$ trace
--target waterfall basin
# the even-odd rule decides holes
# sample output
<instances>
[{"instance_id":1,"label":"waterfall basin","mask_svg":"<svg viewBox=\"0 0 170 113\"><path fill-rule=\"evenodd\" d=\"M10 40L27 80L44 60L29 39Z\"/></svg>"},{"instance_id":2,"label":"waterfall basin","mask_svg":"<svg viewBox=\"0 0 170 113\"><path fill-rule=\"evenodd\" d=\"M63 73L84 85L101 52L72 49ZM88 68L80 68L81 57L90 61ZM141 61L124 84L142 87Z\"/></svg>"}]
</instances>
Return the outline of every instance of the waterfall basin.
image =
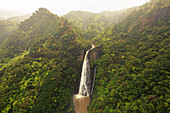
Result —
<instances>
[{"instance_id":1,"label":"waterfall basin","mask_svg":"<svg viewBox=\"0 0 170 113\"><path fill-rule=\"evenodd\" d=\"M74 103L74 108L76 113L89 113L87 109L88 105L89 107L90 100L90 96L84 96L77 94L78 95L74 95L73 99Z\"/></svg>"}]
</instances>

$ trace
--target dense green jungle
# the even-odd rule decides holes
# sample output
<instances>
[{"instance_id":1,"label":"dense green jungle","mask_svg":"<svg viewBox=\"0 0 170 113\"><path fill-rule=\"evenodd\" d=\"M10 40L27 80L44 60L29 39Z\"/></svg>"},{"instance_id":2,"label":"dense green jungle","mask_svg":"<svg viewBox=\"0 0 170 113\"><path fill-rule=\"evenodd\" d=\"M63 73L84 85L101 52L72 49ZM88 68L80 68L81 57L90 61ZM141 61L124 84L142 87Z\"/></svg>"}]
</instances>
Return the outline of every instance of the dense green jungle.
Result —
<instances>
[{"instance_id":1,"label":"dense green jungle","mask_svg":"<svg viewBox=\"0 0 170 113\"><path fill-rule=\"evenodd\" d=\"M19 17L15 17L4 20L0 18L0 113L74 113L73 96L77 91L80 79L82 65L84 56L86 51L91 48L91 44L95 44L95 53L97 56L95 59L89 56L90 63L92 72L97 66L97 72L95 80L94 92L91 96L91 102L87 109L91 113L170 113L170 0L152 0L141 6L131 8L118 11L106 11L99 13L94 13L83 11L73 11L61 17L57 16L45 8L40 8L31 15L27 15Z\"/></svg>"}]
</instances>

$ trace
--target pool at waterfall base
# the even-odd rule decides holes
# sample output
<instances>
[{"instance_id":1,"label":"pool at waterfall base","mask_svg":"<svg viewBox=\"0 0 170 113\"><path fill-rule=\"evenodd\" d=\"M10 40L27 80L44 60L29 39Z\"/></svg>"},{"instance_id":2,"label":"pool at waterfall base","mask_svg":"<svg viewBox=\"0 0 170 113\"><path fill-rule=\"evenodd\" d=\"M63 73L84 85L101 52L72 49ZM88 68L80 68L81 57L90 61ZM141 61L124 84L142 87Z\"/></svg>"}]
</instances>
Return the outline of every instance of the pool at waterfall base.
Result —
<instances>
[{"instance_id":1,"label":"pool at waterfall base","mask_svg":"<svg viewBox=\"0 0 170 113\"><path fill-rule=\"evenodd\" d=\"M88 110L87 111L90 101L90 96L82 96L78 94L76 96L75 94L73 98L74 104L74 108L76 113L89 113Z\"/></svg>"}]
</instances>

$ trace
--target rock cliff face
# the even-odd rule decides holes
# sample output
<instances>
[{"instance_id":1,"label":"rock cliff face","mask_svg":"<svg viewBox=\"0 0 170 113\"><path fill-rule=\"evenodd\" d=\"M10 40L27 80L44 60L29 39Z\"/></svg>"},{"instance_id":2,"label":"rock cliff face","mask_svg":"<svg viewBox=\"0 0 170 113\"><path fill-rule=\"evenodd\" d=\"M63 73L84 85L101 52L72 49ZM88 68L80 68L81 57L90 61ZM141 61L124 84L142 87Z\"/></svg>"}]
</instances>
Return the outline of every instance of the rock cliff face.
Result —
<instances>
[{"instance_id":1,"label":"rock cliff face","mask_svg":"<svg viewBox=\"0 0 170 113\"><path fill-rule=\"evenodd\" d=\"M96 50L94 49L90 52L89 56L92 60L96 60L97 58L97 54L98 54Z\"/></svg>"},{"instance_id":2,"label":"rock cliff face","mask_svg":"<svg viewBox=\"0 0 170 113\"><path fill-rule=\"evenodd\" d=\"M77 59L78 61L83 60L84 55L85 55L84 51L81 51L79 55L78 54Z\"/></svg>"},{"instance_id":3,"label":"rock cliff face","mask_svg":"<svg viewBox=\"0 0 170 113\"><path fill-rule=\"evenodd\" d=\"M98 59L100 55L100 51L101 47L97 47L95 48L89 52L89 58L93 60L97 60Z\"/></svg>"}]
</instances>

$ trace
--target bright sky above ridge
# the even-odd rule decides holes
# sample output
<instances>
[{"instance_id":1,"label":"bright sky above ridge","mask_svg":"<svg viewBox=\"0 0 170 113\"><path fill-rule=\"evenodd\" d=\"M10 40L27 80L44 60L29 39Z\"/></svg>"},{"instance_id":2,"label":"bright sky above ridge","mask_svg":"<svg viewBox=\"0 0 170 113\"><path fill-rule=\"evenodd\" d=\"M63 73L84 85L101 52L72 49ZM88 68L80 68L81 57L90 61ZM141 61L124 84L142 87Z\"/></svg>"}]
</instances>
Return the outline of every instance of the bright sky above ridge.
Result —
<instances>
[{"instance_id":1,"label":"bright sky above ridge","mask_svg":"<svg viewBox=\"0 0 170 113\"><path fill-rule=\"evenodd\" d=\"M55 14L62 15L67 13L71 11L75 11L79 10L86 11L95 12L99 12L107 10L110 11L119 10L135 6L138 6L146 3L146 1L148 2L149 0L0 0L0 10L10 10L19 11L25 13L30 13L34 12L39 8L41 7L46 8Z\"/></svg>"}]
</instances>

